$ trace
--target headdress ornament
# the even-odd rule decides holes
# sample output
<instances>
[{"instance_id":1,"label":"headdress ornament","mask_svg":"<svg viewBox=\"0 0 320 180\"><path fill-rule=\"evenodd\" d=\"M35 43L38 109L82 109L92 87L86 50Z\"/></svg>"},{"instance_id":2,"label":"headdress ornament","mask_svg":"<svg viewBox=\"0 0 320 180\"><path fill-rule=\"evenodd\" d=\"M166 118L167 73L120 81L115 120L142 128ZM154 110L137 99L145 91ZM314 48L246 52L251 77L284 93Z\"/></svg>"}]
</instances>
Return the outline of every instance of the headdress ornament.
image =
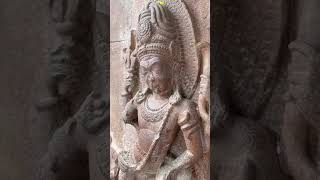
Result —
<instances>
[{"instance_id":1,"label":"headdress ornament","mask_svg":"<svg viewBox=\"0 0 320 180\"><path fill-rule=\"evenodd\" d=\"M137 57L140 62L149 59L150 56L164 56L167 58L161 58L171 63L170 65L174 70L175 78L179 80L179 85L181 89L182 96L190 99L193 95L197 86L199 75L199 61L197 53L194 33L190 15L183 1L184 0L150 0L139 15L136 38L137 36Z\"/></svg>"},{"instance_id":2,"label":"headdress ornament","mask_svg":"<svg viewBox=\"0 0 320 180\"><path fill-rule=\"evenodd\" d=\"M158 2L149 2L139 15L137 34L138 47L137 56L139 60L143 60L143 56L157 55L166 56L172 59L173 52L172 51L172 46L176 37L176 29L172 18L170 13L164 5Z\"/></svg>"}]
</instances>

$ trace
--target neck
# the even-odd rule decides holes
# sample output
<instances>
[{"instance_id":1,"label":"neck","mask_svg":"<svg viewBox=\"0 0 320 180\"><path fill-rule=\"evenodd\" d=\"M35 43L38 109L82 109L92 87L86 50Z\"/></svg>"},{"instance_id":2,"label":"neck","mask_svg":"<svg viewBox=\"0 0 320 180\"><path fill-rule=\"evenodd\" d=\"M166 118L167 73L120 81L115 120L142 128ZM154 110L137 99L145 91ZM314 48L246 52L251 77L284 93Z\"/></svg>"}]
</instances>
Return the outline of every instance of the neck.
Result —
<instances>
[{"instance_id":1,"label":"neck","mask_svg":"<svg viewBox=\"0 0 320 180\"><path fill-rule=\"evenodd\" d=\"M171 94L171 90L169 90L160 94L156 93L153 93L154 98L158 100L162 100L167 99L169 98Z\"/></svg>"}]
</instances>

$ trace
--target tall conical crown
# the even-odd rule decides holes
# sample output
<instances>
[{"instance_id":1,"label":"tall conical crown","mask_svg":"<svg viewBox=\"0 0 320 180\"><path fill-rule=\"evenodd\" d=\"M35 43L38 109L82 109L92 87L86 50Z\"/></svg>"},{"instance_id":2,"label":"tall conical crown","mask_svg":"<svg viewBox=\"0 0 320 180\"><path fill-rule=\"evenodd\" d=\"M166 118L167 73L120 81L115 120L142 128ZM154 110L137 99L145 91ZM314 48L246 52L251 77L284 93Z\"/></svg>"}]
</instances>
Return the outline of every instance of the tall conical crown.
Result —
<instances>
[{"instance_id":1,"label":"tall conical crown","mask_svg":"<svg viewBox=\"0 0 320 180\"><path fill-rule=\"evenodd\" d=\"M137 31L137 35L138 49L137 56L139 60L142 60L144 56L155 55L172 56L172 45L176 37L176 29L173 18L170 13L167 9L165 5L154 1L148 3L142 11L139 16Z\"/></svg>"}]
</instances>

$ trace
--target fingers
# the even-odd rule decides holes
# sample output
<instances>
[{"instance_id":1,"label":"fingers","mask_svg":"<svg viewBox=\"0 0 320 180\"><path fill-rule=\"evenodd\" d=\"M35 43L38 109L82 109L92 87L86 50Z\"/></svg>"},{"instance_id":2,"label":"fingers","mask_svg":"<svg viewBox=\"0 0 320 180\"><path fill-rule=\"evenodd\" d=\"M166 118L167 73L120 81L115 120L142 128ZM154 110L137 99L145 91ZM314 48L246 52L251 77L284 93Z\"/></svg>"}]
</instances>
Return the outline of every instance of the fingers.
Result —
<instances>
[{"instance_id":1,"label":"fingers","mask_svg":"<svg viewBox=\"0 0 320 180\"><path fill-rule=\"evenodd\" d=\"M133 70L136 65L136 59L137 61L136 54L137 56L137 51L135 48L131 53L130 58L130 62L131 60L130 65L130 69Z\"/></svg>"},{"instance_id":2,"label":"fingers","mask_svg":"<svg viewBox=\"0 0 320 180\"><path fill-rule=\"evenodd\" d=\"M131 70L133 70L136 64L136 59L137 51L136 49L132 50L129 48L124 48L123 51L124 56L123 58L126 69Z\"/></svg>"},{"instance_id":3,"label":"fingers","mask_svg":"<svg viewBox=\"0 0 320 180\"><path fill-rule=\"evenodd\" d=\"M199 97L198 106L199 114L200 116L204 121L209 120L209 114L207 109L209 108L207 108L208 104L208 100L204 97L200 98L202 97Z\"/></svg>"}]
</instances>

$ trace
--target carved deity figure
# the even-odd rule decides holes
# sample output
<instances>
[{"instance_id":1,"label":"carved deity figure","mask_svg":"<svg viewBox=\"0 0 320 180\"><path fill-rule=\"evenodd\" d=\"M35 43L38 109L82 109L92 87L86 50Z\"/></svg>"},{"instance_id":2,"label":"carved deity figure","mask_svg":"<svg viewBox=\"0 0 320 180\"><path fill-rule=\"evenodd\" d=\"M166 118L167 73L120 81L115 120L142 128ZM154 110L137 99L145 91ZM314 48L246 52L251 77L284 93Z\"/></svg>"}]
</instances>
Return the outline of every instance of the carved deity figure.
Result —
<instances>
[{"instance_id":1,"label":"carved deity figure","mask_svg":"<svg viewBox=\"0 0 320 180\"><path fill-rule=\"evenodd\" d=\"M207 112L208 102L208 96L205 92L208 85L208 73L202 76L200 92L202 117L207 117L204 123L200 117L197 104L192 100L198 84L199 68L196 46L190 17L183 1L150 1L142 11L139 16L136 38L137 43L133 43L132 47L126 49L125 63L126 69L125 89L122 95L125 106L121 120L128 126L134 127L136 134L136 142L130 147L119 152L117 160L119 167L118 180L135 180L152 179L162 180L169 179L200 179L201 173L194 174L194 169L201 171L198 161L204 157L204 152L209 147L204 145L203 126L208 126L208 116ZM203 58L208 59L208 48Z\"/></svg>"}]
</instances>

